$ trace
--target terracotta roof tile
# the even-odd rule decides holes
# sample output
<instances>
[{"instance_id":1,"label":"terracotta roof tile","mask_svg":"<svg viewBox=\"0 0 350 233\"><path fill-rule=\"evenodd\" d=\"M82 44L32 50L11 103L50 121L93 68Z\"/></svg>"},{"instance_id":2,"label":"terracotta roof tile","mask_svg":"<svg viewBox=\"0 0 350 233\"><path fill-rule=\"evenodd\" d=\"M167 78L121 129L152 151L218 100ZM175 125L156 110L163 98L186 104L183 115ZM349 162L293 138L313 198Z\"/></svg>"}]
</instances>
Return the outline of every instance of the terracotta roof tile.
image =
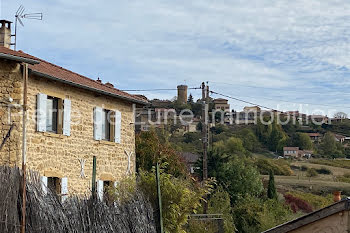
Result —
<instances>
[{"instance_id":1,"label":"terracotta roof tile","mask_svg":"<svg viewBox=\"0 0 350 233\"><path fill-rule=\"evenodd\" d=\"M39 64L29 65L29 68L35 72L51 76L60 80L79 85L86 87L90 89L94 89L97 91L101 91L110 94L119 96L133 102L144 103L148 103L144 98L124 92L115 88L110 85L107 85L74 72L41 59L25 53L21 51L16 51L0 46L0 53L19 57L24 58L36 60L40 62Z\"/></svg>"}]
</instances>

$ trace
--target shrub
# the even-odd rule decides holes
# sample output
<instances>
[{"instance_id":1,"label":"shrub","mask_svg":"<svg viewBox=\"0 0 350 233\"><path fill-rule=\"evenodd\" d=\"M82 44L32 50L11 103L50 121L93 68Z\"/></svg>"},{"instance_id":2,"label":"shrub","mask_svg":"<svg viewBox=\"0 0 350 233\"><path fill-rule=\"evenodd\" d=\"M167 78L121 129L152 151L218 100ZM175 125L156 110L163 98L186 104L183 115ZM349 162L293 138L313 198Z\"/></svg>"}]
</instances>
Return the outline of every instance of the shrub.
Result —
<instances>
[{"instance_id":1,"label":"shrub","mask_svg":"<svg viewBox=\"0 0 350 233\"><path fill-rule=\"evenodd\" d=\"M313 194L309 193L299 192L289 192L285 194L287 194L291 195L305 201L311 205L314 211L325 207L333 203L333 196L331 193L330 195L326 197Z\"/></svg>"},{"instance_id":2,"label":"shrub","mask_svg":"<svg viewBox=\"0 0 350 233\"><path fill-rule=\"evenodd\" d=\"M301 171L307 171L308 169L308 167L304 165L301 166Z\"/></svg>"},{"instance_id":3,"label":"shrub","mask_svg":"<svg viewBox=\"0 0 350 233\"><path fill-rule=\"evenodd\" d=\"M290 205L290 206L294 213L299 212L297 211L302 211L306 213L310 213L314 210L312 210L312 206L306 201L294 196L290 194L285 194L284 197L287 204Z\"/></svg>"},{"instance_id":4,"label":"shrub","mask_svg":"<svg viewBox=\"0 0 350 233\"><path fill-rule=\"evenodd\" d=\"M281 175L288 176L292 175L292 171L287 161L283 160L276 160L259 158L255 161L255 165L256 165L260 173L260 174L267 175L272 171L274 174L275 175Z\"/></svg>"},{"instance_id":5,"label":"shrub","mask_svg":"<svg viewBox=\"0 0 350 233\"><path fill-rule=\"evenodd\" d=\"M317 169L311 168L309 168L306 172L306 176L309 177L314 177L318 176L318 174L316 170Z\"/></svg>"},{"instance_id":6,"label":"shrub","mask_svg":"<svg viewBox=\"0 0 350 233\"><path fill-rule=\"evenodd\" d=\"M160 179L162 196L163 218L165 231L169 233L174 233L183 232L184 228L187 223L189 215L196 212L196 210L200 207L203 196L208 194L212 186L211 184L205 184L203 187L191 179L176 177L170 174L165 173L165 169L161 169L160 174ZM151 172L143 171L141 170L136 180L134 176L127 178L119 183L117 188L109 190L112 198L121 202L127 201L138 191L142 191L149 200L156 211L158 206L156 179L154 168Z\"/></svg>"},{"instance_id":7,"label":"shrub","mask_svg":"<svg viewBox=\"0 0 350 233\"><path fill-rule=\"evenodd\" d=\"M333 173L332 172L330 169L323 167L319 168L321 169L316 169L316 172L319 174L329 175Z\"/></svg>"}]
</instances>

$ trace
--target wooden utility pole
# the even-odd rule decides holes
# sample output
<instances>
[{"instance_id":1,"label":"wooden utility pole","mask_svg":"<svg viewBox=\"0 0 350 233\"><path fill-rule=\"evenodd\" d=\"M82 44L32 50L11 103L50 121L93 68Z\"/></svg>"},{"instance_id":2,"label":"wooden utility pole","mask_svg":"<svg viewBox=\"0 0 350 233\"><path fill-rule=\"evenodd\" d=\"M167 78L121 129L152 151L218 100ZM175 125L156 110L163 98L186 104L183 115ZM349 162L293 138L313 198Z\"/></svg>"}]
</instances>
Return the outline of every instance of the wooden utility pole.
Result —
<instances>
[{"instance_id":1,"label":"wooden utility pole","mask_svg":"<svg viewBox=\"0 0 350 233\"><path fill-rule=\"evenodd\" d=\"M202 88L202 101L203 105L202 114L202 133L203 153L203 182L205 182L208 178L208 168L207 161L208 141L208 107L209 99L208 92L209 94L209 89L210 88L206 87L204 81L201 86ZM203 210L204 214L208 213L207 212L208 206L206 200L204 203ZM207 199L207 197L204 198Z\"/></svg>"},{"instance_id":2,"label":"wooden utility pole","mask_svg":"<svg viewBox=\"0 0 350 233\"><path fill-rule=\"evenodd\" d=\"M159 163L157 163L156 166L156 173L157 191L158 202L159 214L159 230L158 232L162 233L164 232L163 225L162 208L161 188L160 185L160 174Z\"/></svg>"},{"instance_id":3,"label":"wooden utility pole","mask_svg":"<svg viewBox=\"0 0 350 233\"><path fill-rule=\"evenodd\" d=\"M93 164L92 179L92 197L95 198L96 198L96 156L93 156Z\"/></svg>"},{"instance_id":4,"label":"wooden utility pole","mask_svg":"<svg viewBox=\"0 0 350 233\"><path fill-rule=\"evenodd\" d=\"M23 70L23 113L22 118L23 116L22 135L22 174L23 178L22 183L22 210L21 233L25 233L26 217L26 130L27 110L27 96L28 76L28 64L24 63L22 64Z\"/></svg>"}]
</instances>

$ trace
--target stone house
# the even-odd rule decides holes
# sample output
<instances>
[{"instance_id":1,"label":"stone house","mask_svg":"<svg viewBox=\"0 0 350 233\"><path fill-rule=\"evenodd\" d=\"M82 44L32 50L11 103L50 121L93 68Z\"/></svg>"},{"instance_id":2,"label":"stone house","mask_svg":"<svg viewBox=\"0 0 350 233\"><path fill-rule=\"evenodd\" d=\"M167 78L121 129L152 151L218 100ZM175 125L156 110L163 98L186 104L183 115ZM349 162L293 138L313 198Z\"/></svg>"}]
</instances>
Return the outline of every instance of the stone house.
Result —
<instances>
[{"instance_id":1,"label":"stone house","mask_svg":"<svg viewBox=\"0 0 350 233\"><path fill-rule=\"evenodd\" d=\"M348 198L342 200L324 208L316 211L304 216L268 230L262 233L327 233L341 233L350 232L350 199Z\"/></svg>"},{"instance_id":2,"label":"stone house","mask_svg":"<svg viewBox=\"0 0 350 233\"><path fill-rule=\"evenodd\" d=\"M147 104L145 99L123 92L115 88L110 83L104 84L99 80L93 80L23 52L11 50L8 41L10 25L9 21L0 21L2 25L0 38L4 46L0 46L0 133L3 138L0 153L0 164L21 167L22 159L22 123L23 119L22 114L24 95L24 77L28 77L27 86L27 104L26 145L27 165L28 169L38 171L42 177L44 191L50 188L63 197L73 194L90 194L92 183L92 176L93 156L97 157L97 186L98 194L102 196L105 186L112 185L135 170L135 143L133 106ZM4 26L6 30L4 35Z\"/></svg>"},{"instance_id":3,"label":"stone house","mask_svg":"<svg viewBox=\"0 0 350 233\"><path fill-rule=\"evenodd\" d=\"M215 110L219 110L227 112L231 111L230 110L230 104L229 104L227 99L219 98L218 99L214 99L213 101Z\"/></svg>"},{"instance_id":4,"label":"stone house","mask_svg":"<svg viewBox=\"0 0 350 233\"><path fill-rule=\"evenodd\" d=\"M299 157L300 153L299 155L299 147L283 147L283 153L284 157Z\"/></svg>"}]
</instances>

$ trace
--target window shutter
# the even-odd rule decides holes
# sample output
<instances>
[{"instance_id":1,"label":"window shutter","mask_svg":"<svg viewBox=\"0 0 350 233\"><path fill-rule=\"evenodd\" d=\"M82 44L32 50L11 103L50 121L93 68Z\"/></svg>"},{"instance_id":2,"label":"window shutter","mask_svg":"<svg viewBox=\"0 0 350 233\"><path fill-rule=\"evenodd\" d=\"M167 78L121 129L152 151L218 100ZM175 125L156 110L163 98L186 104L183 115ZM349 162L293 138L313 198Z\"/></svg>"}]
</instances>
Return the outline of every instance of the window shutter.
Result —
<instances>
[{"instance_id":1,"label":"window shutter","mask_svg":"<svg viewBox=\"0 0 350 233\"><path fill-rule=\"evenodd\" d=\"M95 107L94 110L94 139L97 140L101 140L102 138L102 108L98 107Z\"/></svg>"},{"instance_id":2,"label":"window shutter","mask_svg":"<svg viewBox=\"0 0 350 233\"><path fill-rule=\"evenodd\" d=\"M45 94L39 93L37 96L37 131L41 132L45 132L46 130L46 119L47 105L46 101L47 99L47 95Z\"/></svg>"},{"instance_id":3,"label":"window shutter","mask_svg":"<svg viewBox=\"0 0 350 233\"><path fill-rule=\"evenodd\" d=\"M97 183L97 194L98 198L102 201L103 199L103 195L104 189L103 191L104 186L104 182L102 180L98 180Z\"/></svg>"},{"instance_id":4,"label":"window shutter","mask_svg":"<svg viewBox=\"0 0 350 233\"><path fill-rule=\"evenodd\" d=\"M61 196L62 194L61 198L62 204L68 197L68 179L67 177L63 177L61 180Z\"/></svg>"},{"instance_id":5,"label":"window shutter","mask_svg":"<svg viewBox=\"0 0 350 233\"><path fill-rule=\"evenodd\" d=\"M117 110L115 112L115 142L117 143L121 143L121 112Z\"/></svg>"},{"instance_id":6,"label":"window shutter","mask_svg":"<svg viewBox=\"0 0 350 233\"><path fill-rule=\"evenodd\" d=\"M63 124L63 135L70 136L70 131L71 113L71 100L67 99L65 99L64 102L64 107Z\"/></svg>"},{"instance_id":7,"label":"window shutter","mask_svg":"<svg viewBox=\"0 0 350 233\"><path fill-rule=\"evenodd\" d=\"M45 196L47 194L48 190L47 183L48 185L48 178L44 176L42 176L41 179L42 190Z\"/></svg>"}]
</instances>

